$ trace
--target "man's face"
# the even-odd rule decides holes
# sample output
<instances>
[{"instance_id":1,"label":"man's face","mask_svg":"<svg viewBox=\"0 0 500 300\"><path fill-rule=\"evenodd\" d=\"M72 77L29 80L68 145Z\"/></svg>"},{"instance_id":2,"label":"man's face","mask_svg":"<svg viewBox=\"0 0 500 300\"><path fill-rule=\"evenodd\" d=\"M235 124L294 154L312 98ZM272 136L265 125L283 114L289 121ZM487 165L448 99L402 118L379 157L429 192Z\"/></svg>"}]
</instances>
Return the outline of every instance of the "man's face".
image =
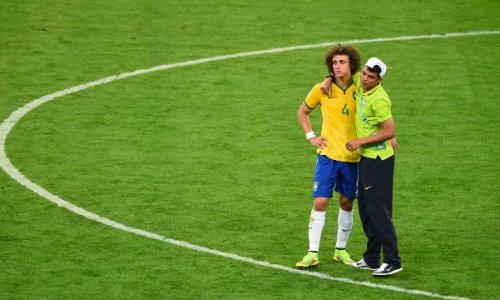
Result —
<instances>
[{"instance_id":1,"label":"man's face","mask_svg":"<svg viewBox=\"0 0 500 300\"><path fill-rule=\"evenodd\" d=\"M372 89L377 86L380 82L381 79L379 77L377 73L369 71L366 65L363 69L361 76L361 84L364 91L368 91Z\"/></svg>"},{"instance_id":2,"label":"man's face","mask_svg":"<svg viewBox=\"0 0 500 300\"><path fill-rule=\"evenodd\" d=\"M346 55L334 55L332 59L332 63L334 74L336 78L341 78L347 76L351 76L350 67L349 57Z\"/></svg>"}]
</instances>

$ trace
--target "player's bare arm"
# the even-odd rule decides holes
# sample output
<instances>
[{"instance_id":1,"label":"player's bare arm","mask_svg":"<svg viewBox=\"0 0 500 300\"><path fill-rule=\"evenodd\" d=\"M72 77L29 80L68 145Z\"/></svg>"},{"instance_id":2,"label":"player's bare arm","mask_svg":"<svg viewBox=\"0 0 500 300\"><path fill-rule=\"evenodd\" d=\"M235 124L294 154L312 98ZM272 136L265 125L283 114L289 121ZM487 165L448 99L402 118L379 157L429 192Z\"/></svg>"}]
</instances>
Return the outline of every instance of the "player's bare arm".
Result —
<instances>
[{"instance_id":1,"label":"player's bare arm","mask_svg":"<svg viewBox=\"0 0 500 300\"><path fill-rule=\"evenodd\" d=\"M349 141L346 145L346 149L350 151L354 151L363 145L381 142L395 138L395 126L392 118L387 120L380 124L380 130L371 136L356 139Z\"/></svg>"},{"instance_id":2,"label":"player's bare arm","mask_svg":"<svg viewBox=\"0 0 500 300\"><path fill-rule=\"evenodd\" d=\"M331 76L327 76L323 81L320 88L323 94L328 95L330 95L332 90L331 91L331 87L333 80Z\"/></svg>"},{"instance_id":3,"label":"player's bare arm","mask_svg":"<svg viewBox=\"0 0 500 300\"><path fill-rule=\"evenodd\" d=\"M321 136L317 137L315 135L309 118L309 114L312 110L307 107L303 102L299 108L297 115L299 123L303 129L306 135L306 137L311 144L312 145L316 147L322 148L327 147L328 143L326 138Z\"/></svg>"},{"instance_id":4,"label":"player's bare arm","mask_svg":"<svg viewBox=\"0 0 500 300\"><path fill-rule=\"evenodd\" d=\"M391 139L390 142L392 147L394 151L394 152L398 152L399 150L399 146L395 137Z\"/></svg>"}]
</instances>

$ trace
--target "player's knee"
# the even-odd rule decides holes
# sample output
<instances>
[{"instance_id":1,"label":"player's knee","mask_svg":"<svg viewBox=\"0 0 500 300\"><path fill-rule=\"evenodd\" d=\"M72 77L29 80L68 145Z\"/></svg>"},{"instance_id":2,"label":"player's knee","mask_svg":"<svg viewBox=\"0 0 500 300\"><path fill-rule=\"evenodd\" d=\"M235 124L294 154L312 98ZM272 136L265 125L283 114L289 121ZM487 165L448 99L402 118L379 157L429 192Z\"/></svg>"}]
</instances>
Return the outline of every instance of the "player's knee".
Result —
<instances>
[{"instance_id":1,"label":"player's knee","mask_svg":"<svg viewBox=\"0 0 500 300\"><path fill-rule=\"evenodd\" d=\"M347 211L352 211L353 207L353 201L344 196L341 196L339 200L339 205L342 210Z\"/></svg>"},{"instance_id":2,"label":"player's knee","mask_svg":"<svg viewBox=\"0 0 500 300\"><path fill-rule=\"evenodd\" d=\"M326 211L328 204L328 198L316 198L314 201L314 210L319 211Z\"/></svg>"}]
</instances>

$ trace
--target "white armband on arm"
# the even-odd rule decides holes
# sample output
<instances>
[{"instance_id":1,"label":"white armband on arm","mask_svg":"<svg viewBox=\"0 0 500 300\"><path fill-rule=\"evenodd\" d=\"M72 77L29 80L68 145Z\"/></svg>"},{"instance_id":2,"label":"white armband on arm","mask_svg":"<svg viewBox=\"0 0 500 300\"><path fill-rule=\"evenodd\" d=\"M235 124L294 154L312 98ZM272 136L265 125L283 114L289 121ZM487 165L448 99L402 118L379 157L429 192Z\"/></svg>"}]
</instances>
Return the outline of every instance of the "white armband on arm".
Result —
<instances>
[{"instance_id":1,"label":"white armband on arm","mask_svg":"<svg viewBox=\"0 0 500 300\"><path fill-rule=\"evenodd\" d=\"M308 139L308 140L317 136L315 135L314 131L310 130L312 131L307 132L305 135L306 139Z\"/></svg>"}]
</instances>

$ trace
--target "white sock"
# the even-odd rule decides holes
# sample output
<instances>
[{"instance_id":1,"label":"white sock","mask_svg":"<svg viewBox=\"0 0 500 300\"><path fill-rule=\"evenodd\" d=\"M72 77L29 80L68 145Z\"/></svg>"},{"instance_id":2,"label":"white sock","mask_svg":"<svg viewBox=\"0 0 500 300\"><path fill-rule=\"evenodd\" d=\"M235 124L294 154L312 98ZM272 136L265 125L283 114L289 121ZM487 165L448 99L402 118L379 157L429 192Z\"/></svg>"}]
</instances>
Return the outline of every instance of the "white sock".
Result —
<instances>
[{"instance_id":1,"label":"white sock","mask_svg":"<svg viewBox=\"0 0 500 300\"><path fill-rule=\"evenodd\" d=\"M325 216L326 212L322 211L315 211L314 208L311 212L309 224L309 251L314 251L318 252L319 250L320 243L322 231L325 223Z\"/></svg>"},{"instance_id":2,"label":"white sock","mask_svg":"<svg viewBox=\"0 0 500 300\"><path fill-rule=\"evenodd\" d=\"M338 230L337 237L336 248L343 249L345 249L350 235L353 223L353 215L352 211L348 212L343 210L339 207L338 224Z\"/></svg>"}]
</instances>

